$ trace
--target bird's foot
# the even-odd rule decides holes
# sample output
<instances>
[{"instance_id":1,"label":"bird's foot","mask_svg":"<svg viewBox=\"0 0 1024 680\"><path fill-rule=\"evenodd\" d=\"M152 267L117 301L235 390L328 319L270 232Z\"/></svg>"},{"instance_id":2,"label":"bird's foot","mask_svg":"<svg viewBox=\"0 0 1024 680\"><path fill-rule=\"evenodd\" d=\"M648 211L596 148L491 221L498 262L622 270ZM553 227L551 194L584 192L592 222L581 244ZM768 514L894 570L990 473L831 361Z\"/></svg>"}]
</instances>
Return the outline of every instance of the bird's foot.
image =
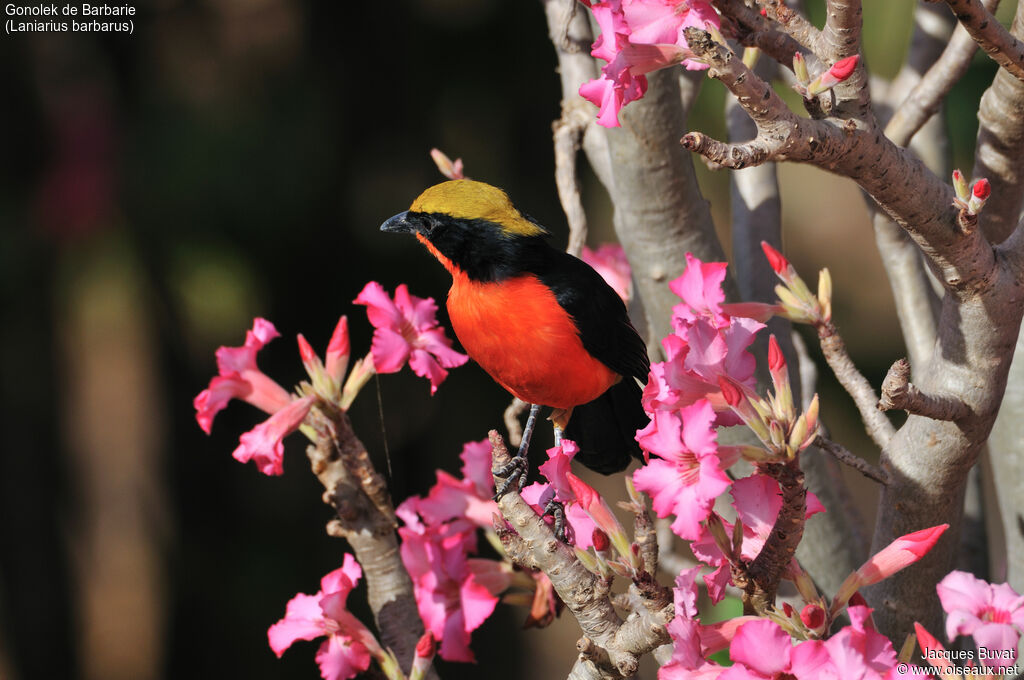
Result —
<instances>
[{"instance_id":1,"label":"bird's foot","mask_svg":"<svg viewBox=\"0 0 1024 680\"><path fill-rule=\"evenodd\" d=\"M545 506L542 517L552 516L554 520L553 530L557 539L563 543L567 543L565 512L564 505L560 502L552 498Z\"/></svg>"},{"instance_id":2,"label":"bird's foot","mask_svg":"<svg viewBox=\"0 0 1024 680\"><path fill-rule=\"evenodd\" d=\"M525 455L516 454L504 465L499 469L493 472L494 476L503 478L502 482L499 486L493 499L497 502L515 486L517 491L522 489L525 485L528 469L528 461Z\"/></svg>"}]
</instances>

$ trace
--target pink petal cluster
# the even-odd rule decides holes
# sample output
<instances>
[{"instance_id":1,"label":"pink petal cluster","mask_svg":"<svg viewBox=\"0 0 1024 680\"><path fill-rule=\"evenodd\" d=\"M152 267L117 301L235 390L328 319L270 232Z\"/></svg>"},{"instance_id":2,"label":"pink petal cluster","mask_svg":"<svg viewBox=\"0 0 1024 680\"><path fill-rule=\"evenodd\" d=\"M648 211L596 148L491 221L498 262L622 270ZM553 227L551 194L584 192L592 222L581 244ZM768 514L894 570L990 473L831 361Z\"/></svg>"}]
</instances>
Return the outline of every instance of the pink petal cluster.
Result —
<instances>
[{"instance_id":1,"label":"pink petal cluster","mask_svg":"<svg viewBox=\"0 0 1024 680\"><path fill-rule=\"evenodd\" d=\"M1024 627L1024 596L1019 595L1007 583L991 584L968 573L954 570L937 585L937 592L943 608L947 613L946 630L948 639L952 642L957 635L973 636L979 647L1004 652L1012 657L999 665L1013 665L1017 658L1017 650Z\"/></svg>"},{"instance_id":2,"label":"pink petal cluster","mask_svg":"<svg viewBox=\"0 0 1024 680\"><path fill-rule=\"evenodd\" d=\"M794 680L820 680L831 665L829 655L821 641L810 640L794 645L792 639L776 622L764 619L747 622L738 628L730 649L730 657L735 663L719 676L719 680L773 680L777 678L790 678ZM853 675L844 675L845 678L853 678Z\"/></svg>"},{"instance_id":3,"label":"pink petal cluster","mask_svg":"<svg viewBox=\"0 0 1024 680\"><path fill-rule=\"evenodd\" d=\"M447 377L448 369L465 364L469 357L452 349L451 342L436 321L437 306L432 298L422 299L410 294L405 283L398 286L393 300L378 282L369 282L353 302L367 306L367 316L375 329L371 347L371 353L376 371L381 374L398 372L407 362L416 374L429 380L431 384L431 394L435 393L439 385Z\"/></svg>"},{"instance_id":4,"label":"pink petal cluster","mask_svg":"<svg viewBox=\"0 0 1024 680\"><path fill-rule=\"evenodd\" d=\"M696 582L700 567L682 570L676 578L674 591L675 617L667 624L666 629L673 641L672 659L658 670L658 680L709 680L718 678L723 671L723 667L707 660L707 656L728 646L732 641L738 627L753 619L753 617L740 617L718 624L704 626L697 620L698 612L697 602L699 594Z\"/></svg>"},{"instance_id":5,"label":"pink petal cluster","mask_svg":"<svg viewBox=\"0 0 1024 680\"><path fill-rule=\"evenodd\" d=\"M218 375L211 379L209 386L194 398L196 418L200 426L207 434L211 433L213 421L218 412L225 408L231 399L241 399L268 413L274 413L286 406L291 399L287 391L257 367L256 354L269 342L280 335L272 323L262 318L255 318L253 328L247 332L244 344L240 347L219 347L216 352Z\"/></svg>"},{"instance_id":6,"label":"pink petal cluster","mask_svg":"<svg viewBox=\"0 0 1024 680\"><path fill-rule=\"evenodd\" d=\"M491 469L491 446L487 440L466 443L460 456L463 463L461 470L462 480L442 470L436 471L437 481L425 497L410 497L399 506L398 515L409 523L415 523L419 516L427 525L438 525L457 518L466 518L476 526L486 529L492 527L492 516L498 511L497 504L493 501L494 485Z\"/></svg>"},{"instance_id":7,"label":"pink petal cluster","mask_svg":"<svg viewBox=\"0 0 1024 680\"><path fill-rule=\"evenodd\" d=\"M722 304L724 297L721 287L725 274L725 263L704 263L687 252L687 270L669 286L683 301L673 309L674 332L663 339L666 361L652 364L650 380L644 390L643 401L645 409L653 416L658 411L675 411L703 399L708 399L718 414L715 425L736 425L740 421L732 412L721 392L720 378L726 377L753 390L755 384L754 371L757 364L748 349L764 325L752 319L731 316L724 311Z\"/></svg>"},{"instance_id":8,"label":"pink petal cluster","mask_svg":"<svg viewBox=\"0 0 1024 680\"><path fill-rule=\"evenodd\" d=\"M702 400L676 411L654 411L650 425L638 433L637 440L644 450L656 453L660 457L650 459L648 463L634 472L633 481L636 488L651 495L653 509L661 519L675 514L672 530L683 539L692 540L698 538L701 532L701 523L708 518L716 498L729 488L730 482L723 469L735 462L735 457L723 459L719 455L713 423L715 415L709 401Z\"/></svg>"},{"instance_id":9,"label":"pink petal cluster","mask_svg":"<svg viewBox=\"0 0 1024 680\"><path fill-rule=\"evenodd\" d=\"M764 475L757 474L735 481L731 491L736 514L743 525L743 538L740 557L751 561L760 553L774 525L782 506L782 501L778 482ZM717 603L724 595L724 590L730 579L730 568L726 558L717 545L706 527L702 527L700 536L690 545L694 555L701 561L716 569L704 577L710 598ZM808 492L806 502L806 518L826 510L813 492ZM723 520L727 533L731 534L733 527L732 523Z\"/></svg>"},{"instance_id":10,"label":"pink petal cluster","mask_svg":"<svg viewBox=\"0 0 1024 680\"><path fill-rule=\"evenodd\" d=\"M720 17L706 0L610 0L599 2L583 0L592 12L601 32L593 44L591 54L607 62L600 77L583 84L580 89L581 96L599 107L598 123L607 127L619 127L618 115L623 106L643 96L647 87L646 73L682 63L690 70L706 69L708 65L693 60L682 30L687 27L705 28L708 23L717 29L721 24Z\"/></svg>"},{"instance_id":11,"label":"pink petal cluster","mask_svg":"<svg viewBox=\"0 0 1024 680\"><path fill-rule=\"evenodd\" d=\"M445 660L471 662L475 660L469 646L470 634L490 616L498 601L498 596L510 585L510 573L504 564L494 560L468 557L477 551L477 527L489 528L498 509L492 498L494 491L490 444L485 441L466 443L461 454L463 479L459 479L442 471L437 471L437 482L425 498L411 497L396 508L396 514L406 525L398 529L402 540L401 557L413 581L418 610L427 629L440 643L439 654Z\"/></svg>"},{"instance_id":12,"label":"pink petal cluster","mask_svg":"<svg viewBox=\"0 0 1024 680\"><path fill-rule=\"evenodd\" d=\"M682 301L673 310L673 332L663 340L666 361L652 364L650 377L643 393L643 405L652 422L637 434L637 440L645 453L657 456L634 473L634 485L652 495L654 509L660 517L675 516L672 528L681 537L692 541L701 535L701 524L709 515L715 499L730 487L724 471L738 459L735 450L717 446L714 427L739 423L722 393L721 380L726 378L743 387L753 390L755 361L748 349L763 324L751 319L730 316L723 308L724 296L721 286L726 274L726 263L704 263L687 252L687 269L669 285Z\"/></svg>"},{"instance_id":13,"label":"pink petal cluster","mask_svg":"<svg viewBox=\"0 0 1024 680\"><path fill-rule=\"evenodd\" d=\"M283 438L299 428L315 401L315 397L309 396L293 400L287 391L256 366L256 353L279 334L271 322L257 317L242 347L219 347L216 353L219 374L211 379L208 387L195 397L196 419L202 429L209 435L215 415L232 399L241 399L273 415L240 437L240 443L233 453L233 457L242 462L255 461L260 471L268 475L280 475L283 471Z\"/></svg>"},{"instance_id":14,"label":"pink petal cluster","mask_svg":"<svg viewBox=\"0 0 1024 680\"><path fill-rule=\"evenodd\" d=\"M595 269L602 277L617 293L624 303L628 304L632 296L633 290L631 268L622 246L615 244L604 244L593 250L584 245L581 255L581 259Z\"/></svg>"},{"instance_id":15,"label":"pink petal cluster","mask_svg":"<svg viewBox=\"0 0 1024 680\"><path fill-rule=\"evenodd\" d=\"M323 577L320 591L313 595L299 593L287 603L285 616L268 629L268 641L278 658L297 640L311 640L326 636L315 657L324 680L345 680L367 670L372 656L379 656L383 653L372 633L357 619L345 609L347 597L362 576L362 570L351 554L345 554L343 566Z\"/></svg>"},{"instance_id":16,"label":"pink petal cluster","mask_svg":"<svg viewBox=\"0 0 1024 680\"><path fill-rule=\"evenodd\" d=\"M418 610L426 628L440 641L439 656L448 661L474 662L475 658L469 647L470 634L491 615L499 599L497 595L509 587L510 575L502 563L492 560L468 557L476 551L476 528L466 520L456 520L430 527L415 521L398 529L402 540L400 551L403 562L413 581Z\"/></svg>"}]
</instances>

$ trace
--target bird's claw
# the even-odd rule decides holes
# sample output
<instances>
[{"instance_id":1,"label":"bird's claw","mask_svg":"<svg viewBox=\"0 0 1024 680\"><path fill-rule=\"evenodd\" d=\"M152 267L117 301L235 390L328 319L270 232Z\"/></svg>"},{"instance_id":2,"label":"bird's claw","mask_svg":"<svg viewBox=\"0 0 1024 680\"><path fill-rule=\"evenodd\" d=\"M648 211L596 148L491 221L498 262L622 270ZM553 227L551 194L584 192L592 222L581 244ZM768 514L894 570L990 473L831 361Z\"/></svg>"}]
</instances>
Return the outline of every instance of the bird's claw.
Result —
<instances>
[{"instance_id":1,"label":"bird's claw","mask_svg":"<svg viewBox=\"0 0 1024 680\"><path fill-rule=\"evenodd\" d=\"M545 506L542 517L551 516L554 520L553 530L557 539L563 543L567 543L565 513L564 505L560 502L552 498Z\"/></svg>"},{"instance_id":2,"label":"bird's claw","mask_svg":"<svg viewBox=\"0 0 1024 680\"><path fill-rule=\"evenodd\" d=\"M497 502L515 486L517 491L522 489L525 485L528 468L528 462L525 456L515 455L507 463L497 470L492 471L493 476L505 478L497 489L494 499Z\"/></svg>"}]
</instances>

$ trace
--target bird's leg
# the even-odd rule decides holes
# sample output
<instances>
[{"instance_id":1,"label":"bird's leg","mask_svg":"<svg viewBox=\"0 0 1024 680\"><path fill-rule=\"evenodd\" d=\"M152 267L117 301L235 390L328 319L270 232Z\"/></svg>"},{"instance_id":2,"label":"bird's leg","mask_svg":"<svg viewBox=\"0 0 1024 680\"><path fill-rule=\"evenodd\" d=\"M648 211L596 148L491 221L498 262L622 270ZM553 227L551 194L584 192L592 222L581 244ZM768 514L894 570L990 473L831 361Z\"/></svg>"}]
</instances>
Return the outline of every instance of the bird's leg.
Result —
<instances>
[{"instance_id":1,"label":"bird's leg","mask_svg":"<svg viewBox=\"0 0 1024 680\"><path fill-rule=\"evenodd\" d=\"M554 524L553 528L556 538L563 543L567 542L566 532L565 509L562 503L552 498L545 506L542 517L551 516L554 520Z\"/></svg>"},{"instance_id":2,"label":"bird's leg","mask_svg":"<svg viewBox=\"0 0 1024 680\"><path fill-rule=\"evenodd\" d=\"M563 428L556 424L553 426L554 436L554 444L556 447L561 445L563 433Z\"/></svg>"},{"instance_id":3,"label":"bird's leg","mask_svg":"<svg viewBox=\"0 0 1024 680\"><path fill-rule=\"evenodd\" d=\"M513 484L518 484L518 489L522 489L525 485L528 469L528 460L527 455L532 434L540 408L540 404L531 404L528 418L524 429L520 446L518 452L512 457L510 461L495 473L497 476L504 477L504 481L497 490L494 499L498 500L512 488Z\"/></svg>"}]
</instances>

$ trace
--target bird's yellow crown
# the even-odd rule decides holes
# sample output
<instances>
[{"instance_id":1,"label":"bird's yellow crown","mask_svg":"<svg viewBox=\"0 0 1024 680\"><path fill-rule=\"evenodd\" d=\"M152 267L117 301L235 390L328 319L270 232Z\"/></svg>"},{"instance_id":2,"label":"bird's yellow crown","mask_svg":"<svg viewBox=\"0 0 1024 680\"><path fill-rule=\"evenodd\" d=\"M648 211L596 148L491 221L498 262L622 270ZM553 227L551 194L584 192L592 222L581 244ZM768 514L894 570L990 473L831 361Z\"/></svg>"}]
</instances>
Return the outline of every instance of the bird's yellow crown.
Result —
<instances>
[{"instance_id":1,"label":"bird's yellow crown","mask_svg":"<svg viewBox=\"0 0 1024 680\"><path fill-rule=\"evenodd\" d=\"M499 225L503 231L520 236L539 236L547 233L544 229L534 222L526 218L516 209L507 195L503 190L482 182L462 179L440 183L425 190L411 205L410 211L425 213L442 213L458 219L484 219Z\"/></svg>"}]
</instances>

